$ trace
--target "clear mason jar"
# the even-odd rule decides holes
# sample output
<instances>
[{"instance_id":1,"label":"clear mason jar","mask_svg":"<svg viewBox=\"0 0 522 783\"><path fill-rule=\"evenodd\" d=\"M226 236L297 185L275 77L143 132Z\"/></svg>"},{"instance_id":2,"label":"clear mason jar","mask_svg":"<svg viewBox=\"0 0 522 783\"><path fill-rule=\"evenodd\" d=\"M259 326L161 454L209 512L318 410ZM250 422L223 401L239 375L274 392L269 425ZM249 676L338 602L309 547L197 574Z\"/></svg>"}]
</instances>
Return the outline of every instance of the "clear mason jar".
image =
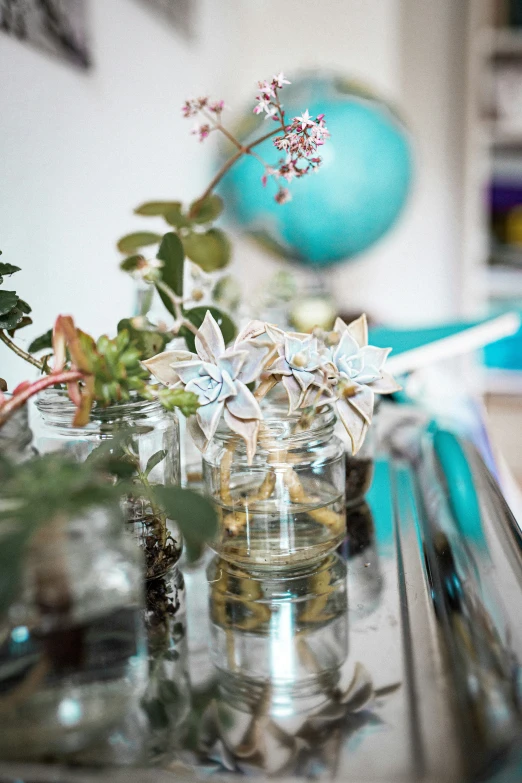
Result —
<instances>
[{"instance_id":1,"label":"clear mason jar","mask_svg":"<svg viewBox=\"0 0 522 783\"><path fill-rule=\"evenodd\" d=\"M220 558L214 558L207 571L210 588L211 658L219 673L219 683L224 695L228 694L231 700L243 701L248 693L255 703L261 691L268 689L271 701L269 713L274 716L288 713L289 708L297 712L328 699L339 680L340 668L347 658L348 642L346 564L335 552L306 570L254 575Z\"/></svg>"},{"instance_id":2,"label":"clear mason jar","mask_svg":"<svg viewBox=\"0 0 522 783\"><path fill-rule=\"evenodd\" d=\"M100 508L68 521L56 520L34 534L20 561L14 596L0 617L0 757L25 760L73 753L101 737L123 718L131 706L144 692L147 679L147 655L143 614L143 582L142 559L137 548L123 530L120 517ZM9 531L0 543L9 547Z\"/></svg>"},{"instance_id":3,"label":"clear mason jar","mask_svg":"<svg viewBox=\"0 0 522 783\"><path fill-rule=\"evenodd\" d=\"M20 463L25 461L35 455L31 446L33 435L28 423L28 409L26 404L14 413L0 429L0 453L13 462ZM5 394L6 398L11 395Z\"/></svg>"},{"instance_id":4,"label":"clear mason jar","mask_svg":"<svg viewBox=\"0 0 522 783\"><path fill-rule=\"evenodd\" d=\"M245 444L223 424L218 430L204 456L203 466L206 491L217 507L219 519L218 536L211 546L217 554L233 563L255 569L300 567L323 557L336 548L345 536L345 458L343 444L334 433L336 418L331 406L323 406L305 425L300 414L289 414L283 409L272 405L265 410L265 417L260 427L257 449L252 464L248 465Z\"/></svg>"},{"instance_id":5,"label":"clear mason jar","mask_svg":"<svg viewBox=\"0 0 522 783\"><path fill-rule=\"evenodd\" d=\"M131 402L114 404L105 408L94 406L88 425L81 427L71 427L75 409L65 390L47 389L37 397L36 407L39 413L34 425L36 450L42 454L57 451L67 452L75 461L83 462L97 447L125 431L127 437L125 449L130 459L134 461L141 475L136 481L136 496L128 497L124 504L125 517L136 539L145 553L147 579L164 575L177 561L181 553L181 536L172 520L166 520L155 512L148 500L139 495L139 481L166 485L179 484L179 428L176 416L168 412L156 401L135 400Z\"/></svg>"}]
</instances>

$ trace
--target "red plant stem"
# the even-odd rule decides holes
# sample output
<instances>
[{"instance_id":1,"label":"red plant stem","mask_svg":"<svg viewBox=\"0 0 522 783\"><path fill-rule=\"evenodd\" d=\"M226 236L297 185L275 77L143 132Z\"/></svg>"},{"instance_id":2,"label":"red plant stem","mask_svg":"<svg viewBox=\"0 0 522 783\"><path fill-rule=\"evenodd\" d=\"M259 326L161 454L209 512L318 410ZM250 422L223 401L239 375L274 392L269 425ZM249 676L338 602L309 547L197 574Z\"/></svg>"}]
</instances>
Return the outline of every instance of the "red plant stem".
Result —
<instances>
[{"instance_id":1,"label":"red plant stem","mask_svg":"<svg viewBox=\"0 0 522 783\"><path fill-rule=\"evenodd\" d=\"M44 389L56 384L76 382L84 378L86 374L78 370L70 370L48 375L30 384L12 397L10 397L2 406L0 403L0 427L7 421L14 412L20 408L33 396Z\"/></svg>"}]
</instances>

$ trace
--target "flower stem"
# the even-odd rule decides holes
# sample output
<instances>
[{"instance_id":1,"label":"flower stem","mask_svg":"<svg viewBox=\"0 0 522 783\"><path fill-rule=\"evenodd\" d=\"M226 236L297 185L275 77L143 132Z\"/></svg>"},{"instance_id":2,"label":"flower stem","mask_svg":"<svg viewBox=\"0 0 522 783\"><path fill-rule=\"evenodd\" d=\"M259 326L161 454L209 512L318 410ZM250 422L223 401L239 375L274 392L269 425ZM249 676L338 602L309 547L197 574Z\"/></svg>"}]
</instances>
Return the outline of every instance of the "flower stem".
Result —
<instances>
[{"instance_id":1,"label":"flower stem","mask_svg":"<svg viewBox=\"0 0 522 783\"><path fill-rule=\"evenodd\" d=\"M176 334L183 327L187 328L195 337L197 337L208 354L212 357L212 352L207 342L199 329L186 318L183 314L182 307L181 307L183 300L175 294L169 286L161 280L156 280L156 286L166 294L172 302L175 310L177 325Z\"/></svg>"},{"instance_id":2,"label":"flower stem","mask_svg":"<svg viewBox=\"0 0 522 783\"><path fill-rule=\"evenodd\" d=\"M0 329L0 340L6 345L18 356L39 369L42 372L44 372L44 363L36 359L30 354L15 344L15 342L9 338L5 331Z\"/></svg>"},{"instance_id":3,"label":"flower stem","mask_svg":"<svg viewBox=\"0 0 522 783\"><path fill-rule=\"evenodd\" d=\"M262 136L248 145L244 146L227 132L225 134L232 142L235 146L239 146L238 151L227 160L219 170L211 181L206 189L196 202L196 204L202 201L210 195L216 186L233 165L244 155L251 154L253 149L264 141L280 132L280 128L279 127ZM221 126L217 126L220 130L224 130Z\"/></svg>"}]
</instances>

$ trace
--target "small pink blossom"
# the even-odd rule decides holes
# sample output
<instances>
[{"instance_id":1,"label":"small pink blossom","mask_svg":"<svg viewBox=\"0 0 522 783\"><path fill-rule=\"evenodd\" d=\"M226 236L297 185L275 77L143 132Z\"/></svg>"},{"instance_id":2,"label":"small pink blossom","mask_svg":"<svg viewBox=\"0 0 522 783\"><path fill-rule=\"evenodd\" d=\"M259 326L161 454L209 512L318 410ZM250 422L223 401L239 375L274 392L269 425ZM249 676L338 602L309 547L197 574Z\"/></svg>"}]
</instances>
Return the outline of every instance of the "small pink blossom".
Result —
<instances>
[{"instance_id":1,"label":"small pink blossom","mask_svg":"<svg viewBox=\"0 0 522 783\"><path fill-rule=\"evenodd\" d=\"M276 86L274 87L281 89L283 88L285 84L291 84L291 82L284 78L284 75L281 71L278 75L274 75L272 81L272 86Z\"/></svg>"},{"instance_id":2,"label":"small pink blossom","mask_svg":"<svg viewBox=\"0 0 522 783\"><path fill-rule=\"evenodd\" d=\"M275 197L275 201L279 204L284 204L290 201L292 197L291 196L290 192L287 188L282 187L278 191Z\"/></svg>"},{"instance_id":3,"label":"small pink blossom","mask_svg":"<svg viewBox=\"0 0 522 783\"><path fill-rule=\"evenodd\" d=\"M219 114L224 110L225 106L225 104L223 100L219 100L219 101L210 102L208 106L209 110L214 113Z\"/></svg>"},{"instance_id":4,"label":"small pink blossom","mask_svg":"<svg viewBox=\"0 0 522 783\"><path fill-rule=\"evenodd\" d=\"M191 134L199 137L200 142L204 141L209 135L212 130L211 126L208 124L197 124L192 128Z\"/></svg>"},{"instance_id":5,"label":"small pink blossom","mask_svg":"<svg viewBox=\"0 0 522 783\"><path fill-rule=\"evenodd\" d=\"M301 129L304 130L309 127L313 127L315 123L311 118L308 109L302 114L302 116L294 118L294 123L301 123Z\"/></svg>"}]
</instances>

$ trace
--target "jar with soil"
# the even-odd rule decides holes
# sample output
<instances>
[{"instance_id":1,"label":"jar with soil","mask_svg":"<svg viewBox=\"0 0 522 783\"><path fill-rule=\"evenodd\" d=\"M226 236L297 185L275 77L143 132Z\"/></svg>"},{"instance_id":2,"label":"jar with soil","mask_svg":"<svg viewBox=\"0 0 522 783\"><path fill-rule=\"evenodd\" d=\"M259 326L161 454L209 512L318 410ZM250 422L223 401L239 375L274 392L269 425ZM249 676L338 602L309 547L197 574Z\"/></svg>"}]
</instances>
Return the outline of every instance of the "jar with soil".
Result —
<instances>
[{"instance_id":1,"label":"jar with soil","mask_svg":"<svg viewBox=\"0 0 522 783\"><path fill-rule=\"evenodd\" d=\"M39 395L36 405L39 414L34 425L36 450L42 454L57 451L66 451L75 461L84 462L95 449L115 438L119 438L115 446L116 452L135 467L136 495L123 499L124 512L130 531L145 553L147 579L163 576L175 565L181 553L181 538L174 521L167 519L140 494L140 484L155 484L170 485L179 483L179 428L176 416L164 410L158 402L136 399L130 402L115 404L105 408L95 406L86 427L71 427L75 409L64 390L49 389Z\"/></svg>"},{"instance_id":2,"label":"jar with soil","mask_svg":"<svg viewBox=\"0 0 522 783\"><path fill-rule=\"evenodd\" d=\"M174 522L169 519L140 492L140 486L159 484L166 485L179 484L179 430L177 417L163 409L159 403L140 400L93 409L89 423L83 428L72 427L73 407L64 391L52 389L38 397L37 406L40 417L36 424L36 448L41 454L59 450L66 451L77 461L84 461L99 446L114 440L116 453L134 466L135 493L121 499L127 530L145 554L145 620L148 642L150 678L142 706L148 718L150 734L149 755L155 758L164 749L167 730L183 718L188 703L186 678L180 661L184 661L183 578L177 567L182 548L181 536Z\"/></svg>"},{"instance_id":3,"label":"jar with soil","mask_svg":"<svg viewBox=\"0 0 522 783\"><path fill-rule=\"evenodd\" d=\"M217 507L219 522L218 536L211 546L221 557L240 566L260 570L303 567L322 558L337 547L345 535L345 468L343 443L334 435L335 413L329 405L321 406L308 421L299 413L291 414L274 404L267 404L264 419L260 426L257 449L250 465L243 442L224 425L220 427L204 455L203 467L206 491Z\"/></svg>"},{"instance_id":4,"label":"jar with soil","mask_svg":"<svg viewBox=\"0 0 522 783\"><path fill-rule=\"evenodd\" d=\"M375 427L373 426L368 429L363 445L357 453L353 456L350 442L343 427L338 428L339 437L344 441L346 449L346 507L356 506L362 502L370 487L373 479L374 471L375 441Z\"/></svg>"},{"instance_id":5,"label":"jar with soil","mask_svg":"<svg viewBox=\"0 0 522 783\"><path fill-rule=\"evenodd\" d=\"M31 759L60 757L76 752L96 741L119 723L145 691L148 670L143 608L143 582L142 559L137 549L124 533L120 516L100 508L69 520L58 517L34 534L21 560L13 594L0 613L0 756L5 759ZM2 546L10 546L11 532L4 535Z\"/></svg>"}]
</instances>

